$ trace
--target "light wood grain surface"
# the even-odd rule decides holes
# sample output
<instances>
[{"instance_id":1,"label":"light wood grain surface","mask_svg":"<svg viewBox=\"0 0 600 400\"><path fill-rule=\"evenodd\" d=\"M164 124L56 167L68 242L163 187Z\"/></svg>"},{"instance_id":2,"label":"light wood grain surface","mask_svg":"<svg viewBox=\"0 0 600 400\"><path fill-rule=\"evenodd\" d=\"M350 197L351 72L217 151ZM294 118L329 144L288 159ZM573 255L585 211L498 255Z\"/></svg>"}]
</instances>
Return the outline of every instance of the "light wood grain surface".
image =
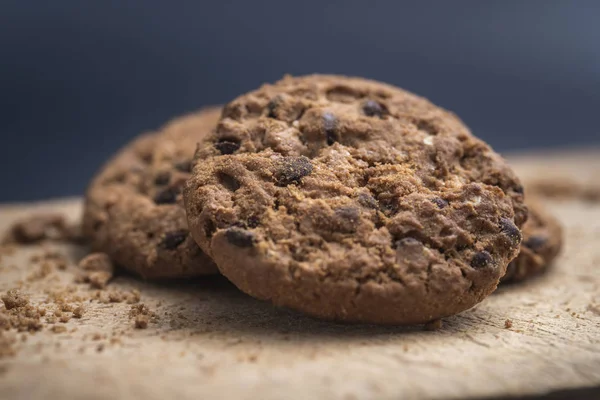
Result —
<instances>
[{"instance_id":1,"label":"light wood grain surface","mask_svg":"<svg viewBox=\"0 0 600 400\"><path fill-rule=\"evenodd\" d=\"M443 321L443 329L428 332L421 327L399 328L335 324L311 319L290 311L278 309L240 293L223 278L200 279L184 283L152 284L123 274L111 282L106 290L139 289L142 302L160 317L145 329L135 329L129 314L131 304L85 302L86 311L82 319L70 319L64 333L53 333L47 326L15 344L16 356L0 358L0 399L210 399L215 398L250 399L298 399L473 398L545 393L553 390L600 385L600 203L570 198L545 201L565 226L566 241L563 253L548 273L522 284L503 287L475 308ZM555 176L576 181L582 185L595 185L600 179L600 151L515 155L512 162L526 181ZM68 254L72 262L65 271L54 271L51 277L25 282L20 290L30 295L32 303L43 303L49 289L72 286L78 260L86 250L65 244L46 245ZM11 289L36 270L29 258L40 251L40 246L20 247L13 256L2 256L0 275L0 291ZM6 205L0 208L0 226L4 228L14 220L35 211L60 210L77 220L81 204L77 198L29 205ZM90 294L92 290L83 285L74 285L79 292Z\"/></svg>"}]
</instances>

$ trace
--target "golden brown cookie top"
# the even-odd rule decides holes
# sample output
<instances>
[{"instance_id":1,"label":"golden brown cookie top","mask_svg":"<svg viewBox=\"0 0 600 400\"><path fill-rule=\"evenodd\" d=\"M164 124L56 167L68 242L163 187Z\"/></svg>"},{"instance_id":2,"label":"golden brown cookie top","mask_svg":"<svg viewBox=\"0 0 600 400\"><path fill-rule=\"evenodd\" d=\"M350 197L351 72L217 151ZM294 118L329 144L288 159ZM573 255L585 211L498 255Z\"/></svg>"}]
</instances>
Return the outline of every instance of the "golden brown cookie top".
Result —
<instances>
[{"instance_id":1,"label":"golden brown cookie top","mask_svg":"<svg viewBox=\"0 0 600 400\"><path fill-rule=\"evenodd\" d=\"M417 96L389 85L358 78L316 75L296 78L289 77L241 96L227 105L214 133L198 146L195 168L183 194L192 236L215 260L221 271L246 293L326 318L385 323L406 323L423 322L469 308L494 290L509 261L516 257L521 239L519 228L527 216L520 183L503 159L472 134L454 115Z\"/></svg>"}]
</instances>

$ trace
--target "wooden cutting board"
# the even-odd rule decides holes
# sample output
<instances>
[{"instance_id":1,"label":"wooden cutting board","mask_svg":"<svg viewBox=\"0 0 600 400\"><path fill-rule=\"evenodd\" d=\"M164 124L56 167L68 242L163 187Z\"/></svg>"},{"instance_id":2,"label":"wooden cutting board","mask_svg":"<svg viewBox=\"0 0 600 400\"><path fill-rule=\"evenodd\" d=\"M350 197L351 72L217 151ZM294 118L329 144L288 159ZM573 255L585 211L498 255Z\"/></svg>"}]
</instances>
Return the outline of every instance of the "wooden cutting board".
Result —
<instances>
[{"instance_id":1,"label":"wooden cutting board","mask_svg":"<svg viewBox=\"0 0 600 400\"><path fill-rule=\"evenodd\" d=\"M18 286L34 305L47 309L40 331L33 333L6 332L4 348L15 354L0 357L0 399L250 399L476 398L491 396L539 395L561 389L600 386L600 201L584 200L577 190L562 195L560 200L547 198L547 204L565 226L566 242L563 254L548 273L525 283L503 287L476 307L457 316L444 319L442 329L430 332L420 327L401 328L336 324L316 320L251 299L221 277L157 284L121 274L99 293L85 284L73 283L78 272L76 263L87 250L64 242L17 248L12 256L4 254L0 261L0 293ZM512 161L527 184L568 179L577 188L589 188L600 182L600 150L512 156ZM3 230L15 219L40 211L59 210L76 221L82 208L79 198L0 207L0 226ZM139 290L140 300L155 316L145 329L135 329L135 317L130 317L131 308L138 306L121 301L120 294L135 302L131 289ZM81 318L72 318L65 323L45 321L62 306L57 292L85 310ZM32 255L44 253L54 249L68 258L67 268L42 268Z\"/></svg>"}]
</instances>

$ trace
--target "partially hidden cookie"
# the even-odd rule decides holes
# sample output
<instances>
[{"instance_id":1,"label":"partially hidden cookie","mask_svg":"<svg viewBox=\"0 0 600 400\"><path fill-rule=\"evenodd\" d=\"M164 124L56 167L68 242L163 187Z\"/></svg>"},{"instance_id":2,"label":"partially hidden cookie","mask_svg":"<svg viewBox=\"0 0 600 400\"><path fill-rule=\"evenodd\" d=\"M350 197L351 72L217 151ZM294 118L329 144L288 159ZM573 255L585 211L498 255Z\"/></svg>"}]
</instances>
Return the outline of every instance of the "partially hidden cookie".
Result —
<instances>
[{"instance_id":1,"label":"partially hidden cookie","mask_svg":"<svg viewBox=\"0 0 600 400\"><path fill-rule=\"evenodd\" d=\"M145 134L136 138L107 163L93 180L86 194L83 219L84 234L88 237L94 250L106 253L119 265L148 279L165 278L179 278L216 273L217 269L209 257L201 250L190 236L181 197L182 186L190 173L196 144L214 128L220 115L220 108L209 108L171 121L158 132Z\"/></svg>"},{"instance_id":2,"label":"partially hidden cookie","mask_svg":"<svg viewBox=\"0 0 600 400\"><path fill-rule=\"evenodd\" d=\"M502 158L469 132L457 117L417 96L390 85L358 78L316 75L303 77L288 77L241 96L227 105L214 133L200 144L196 156L197 165L183 192L189 226L196 241L214 259L220 271L241 290L257 298L325 319L387 324L424 323L468 309L489 295L496 287L509 262L517 255L521 239L520 227L528 217L521 184Z\"/></svg>"},{"instance_id":3,"label":"partially hidden cookie","mask_svg":"<svg viewBox=\"0 0 600 400\"><path fill-rule=\"evenodd\" d=\"M523 239L519 256L508 265L507 272L500 282L514 282L521 281L538 274L547 269L555 258L559 255L563 242L563 235L562 228L558 220L547 211L539 200L528 197L526 202L529 210L529 217L522 229Z\"/></svg>"}]
</instances>

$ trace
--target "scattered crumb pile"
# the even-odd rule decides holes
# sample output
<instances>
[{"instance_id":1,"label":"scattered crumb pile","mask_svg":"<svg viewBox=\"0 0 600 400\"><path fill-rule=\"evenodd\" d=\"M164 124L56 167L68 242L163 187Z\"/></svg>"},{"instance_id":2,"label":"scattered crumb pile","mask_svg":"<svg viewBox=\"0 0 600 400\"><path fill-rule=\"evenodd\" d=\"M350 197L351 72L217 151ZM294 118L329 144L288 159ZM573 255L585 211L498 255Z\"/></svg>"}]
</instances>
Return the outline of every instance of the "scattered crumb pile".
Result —
<instances>
[{"instance_id":1,"label":"scattered crumb pile","mask_svg":"<svg viewBox=\"0 0 600 400\"><path fill-rule=\"evenodd\" d=\"M48 297L45 304L54 305L54 312L46 318L46 322L52 324L57 322L66 323L72 318L80 319L84 315L85 309L82 303L87 300L86 296L77 293L77 289L71 285L63 289L47 291Z\"/></svg>"},{"instance_id":2,"label":"scattered crumb pile","mask_svg":"<svg viewBox=\"0 0 600 400\"><path fill-rule=\"evenodd\" d=\"M16 222L12 226L2 241L3 244L30 244L37 243L44 240L61 240L79 243L83 242L83 237L81 231L81 227L78 225L69 224L63 215L58 213L43 213L36 214Z\"/></svg>"},{"instance_id":3,"label":"scattered crumb pile","mask_svg":"<svg viewBox=\"0 0 600 400\"><path fill-rule=\"evenodd\" d=\"M93 253L88 255L79 262L80 273L76 278L76 283L89 283L92 288L99 289L104 289L109 281L113 277L114 267L112 262L107 254L103 253Z\"/></svg>"},{"instance_id":4,"label":"scattered crumb pile","mask_svg":"<svg viewBox=\"0 0 600 400\"><path fill-rule=\"evenodd\" d=\"M137 289L133 289L128 291L121 290L99 291L95 292L92 298L103 304L116 303L120 303L135 304L139 302L141 297L141 293Z\"/></svg>"},{"instance_id":5,"label":"scattered crumb pile","mask_svg":"<svg viewBox=\"0 0 600 400\"><path fill-rule=\"evenodd\" d=\"M14 356L26 340L28 334L34 334L43 330L57 334L71 333L77 331L77 325L69 321L82 319L91 308L89 319L112 304L123 303L131 305L128 315L132 327L138 329L147 329L150 323L156 323L160 317L146 305L140 303L141 293L135 289L122 289L107 287L115 273L115 267L108 255L104 253L92 253L85 256L75 267L70 258L45 241L83 244L79 226L68 224L64 215L56 213L35 214L17 222L8 228L8 233L0 242L0 258L13 256L21 245L41 244L41 249L30 256L24 279L13 282L16 289L11 289L0 295L0 358ZM115 336L110 339L110 344L119 343L119 338ZM100 340L103 336L97 333L90 340ZM97 346L97 351L102 351L106 343L102 343ZM99 307L93 303L108 305ZM108 311L113 316L115 311ZM119 334L126 334L123 329Z\"/></svg>"},{"instance_id":6,"label":"scattered crumb pile","mask_svg":"<svg viewBox=\"0 0 600 400\"><path fill-rule=\"evenodd\" d=\"M12 289L0 297L5 307L0 309L0 329L4 330L15 329L19 331L37 331L42 329L42 325L41 318L46 315L46 309L39 307L35 307L30 304L29 298L16 289Z\"/></svg>"},{"instance_id":7,"label":"scattered crumb pile","mask_svg":"<svg viewBox=\"0 0 600 400\"><path fill-rule=\"evenodd\" d=\"M36 306L32 305L28 296L16 289L11 289L0 297L4 306L0 308L0 330L5 331L13 329L19 332L35 332L43 329L45 324L67 323L71 318L80 318L84 315L85 309L81 304L72 304L73 300L80 302L84 299L77 295L69 297L68 292L48 292L48 299L44 302L44 306ZM55 331L60 328L51 328Z\"/></svg>"},{"instance_id":8,"label":"scattered crumb pile","mask_svg":"<svg viewBox=\"0 0 600 400\"><path fill-rule=\"evenodd\" d=\"M108 288L107 285L113 277L115 267L109 257L103 253L93 253L84 257L75 269L67 256L59 251L47 247L29 257L30 267L33 271L27 275L25 280L14 282L18 289L11 289L0 296L0 358L14 356L19 348L18 332L27 332L33 334L44 329L56 334L77 331L77 326L66 325L70 320L83 318L89 307L95 308L92 303L106 304L123 303L132 305L128 315L135 328L146 329L150 323L158 321L158 316L145 305L140 303L141 293L135 289L128 290ZM27 236L29 244L35 238L47 237L57 227L63 226L59 218L47 218L45 226L53 226L41 235L42 228L32 229L29 224L26 229L21 221L11 228L12 238L17 237L21 240ZM2 246L2 255L12 255L18 247L12 244ZM75 284L67 283L70 275ZM31 296L27 295L23 290L28 290Z\"/></svg>"},{"instance_id":9,"label":"scattered crumb pile","mask_svg":"<svg viewBox=\"0 0 600 400\"><path fill-rule=\"evenodd\" d=\"M135 328L140 329L146 329L150 321L155 322L158 318L155 312L150 311L148 307L142 303L131 306L129 314L129 318L134 320L134 324Z\"/></svg>"}]
</instances>

